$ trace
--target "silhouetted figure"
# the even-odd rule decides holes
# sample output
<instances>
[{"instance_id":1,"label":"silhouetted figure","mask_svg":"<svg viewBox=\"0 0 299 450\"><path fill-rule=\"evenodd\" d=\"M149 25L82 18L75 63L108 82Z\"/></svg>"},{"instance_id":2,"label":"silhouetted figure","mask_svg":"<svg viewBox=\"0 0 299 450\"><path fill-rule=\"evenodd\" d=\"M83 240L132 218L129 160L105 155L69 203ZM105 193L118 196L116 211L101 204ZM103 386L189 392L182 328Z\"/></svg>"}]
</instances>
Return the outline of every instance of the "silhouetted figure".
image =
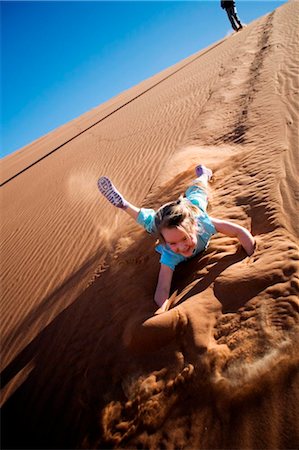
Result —
<instances>
[{"instance_id":1,"label":"silhouetted figure","mask_svg":"<svg viewBox=\"0 0 299 450\"><path fill-rule=\"evenodd\" d=\"M236 31L238 31L243 28L242 24L237 14L237 11L235 5L235 1L225 0L221 0L221 7L226 10L227 15L229 19L233 29Z\"/></svg>"}]
</instances>

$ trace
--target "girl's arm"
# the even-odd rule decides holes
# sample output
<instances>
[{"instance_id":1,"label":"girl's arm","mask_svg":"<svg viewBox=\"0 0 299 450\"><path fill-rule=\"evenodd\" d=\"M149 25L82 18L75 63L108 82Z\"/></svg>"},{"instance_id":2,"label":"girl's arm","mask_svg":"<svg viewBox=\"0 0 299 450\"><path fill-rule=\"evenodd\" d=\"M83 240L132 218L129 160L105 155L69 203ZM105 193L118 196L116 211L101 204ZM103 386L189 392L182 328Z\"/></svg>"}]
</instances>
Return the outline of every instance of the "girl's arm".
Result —
<instances>
[{"instance_id":1,"label":"girl's arm","mask_svg":"<svg viewBox=\"0 0 299 450\"><path fill-rule=\"evenodd\" d=\"M159 307L163 307L168 299L173 275L173 270L169 267L163 264L161 264L160 269L157 286L155 292L154 299L156 303Z\"/></svg>"},{"instance_id":2,"label":"girl's arm","mask_svg":"<svg viewBox=\"0 0 299 450\"><path fill-rule=\"evenodd\" d=\"M212 218L210 217L211 221L218 232L230 237L237 237L242 246L246 252L249 256L253 254L255 247L255 241L253 237L249 231L243 227L239 225L226 221L218 219Z\"/></svg>"}]
</instances>

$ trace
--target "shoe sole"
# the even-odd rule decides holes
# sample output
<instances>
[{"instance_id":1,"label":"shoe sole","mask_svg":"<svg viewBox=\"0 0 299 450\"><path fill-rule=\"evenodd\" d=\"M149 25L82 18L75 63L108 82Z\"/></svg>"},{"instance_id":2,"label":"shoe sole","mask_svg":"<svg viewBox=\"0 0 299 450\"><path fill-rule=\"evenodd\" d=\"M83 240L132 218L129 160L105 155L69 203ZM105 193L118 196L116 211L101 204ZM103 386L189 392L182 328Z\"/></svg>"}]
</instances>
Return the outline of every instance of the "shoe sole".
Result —
<instances>
[{"instance_id":1,"label":"shoe sole","mask_svg":"<svg viewBox=\"0 0 299 450\"><path fill-rule=\"evenodd\" d=\"M122 208L125 206L122 196L118 194L114 186L109 178L105 177L100 177L97 183L98 187L99 190L104 197L113 205L117 207Z\"/></svg>"},{"instance_id":2,"label":"shoe sole","mask_svg":"<svg viewBox=\"0 0 299 450\"><path fill-rule=\"evenodd\" d=\"M210 180L213 174L212 170L207 168L208 167L202 166L204 165L200 165L196 167L195 172L197 177L199 177L204 174L208 175L208 179ZM204 167L204 169L202 168Z\"/></svg>"}]
</instances>

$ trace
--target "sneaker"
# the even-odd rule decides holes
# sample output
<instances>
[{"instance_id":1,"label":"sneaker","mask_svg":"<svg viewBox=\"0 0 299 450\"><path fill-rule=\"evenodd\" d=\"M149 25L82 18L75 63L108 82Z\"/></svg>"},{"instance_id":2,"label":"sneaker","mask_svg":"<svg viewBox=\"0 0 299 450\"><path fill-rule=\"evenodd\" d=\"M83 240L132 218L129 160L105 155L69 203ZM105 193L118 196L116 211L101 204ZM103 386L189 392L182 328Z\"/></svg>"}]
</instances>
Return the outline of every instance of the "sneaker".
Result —
<instances>
[{"instance_id":1,"label":"sneaker","mask_svg":"<svg viewBox=\"0 0 299 450\"><path fill-rule=\"evenodd\" d=\"M118 191L112 183L110 179L104 176L99 178L98 183L97 181L98 188L102 195L114 206L120 208L125 208L128 206L127 203L124 198Z\"/></svg>"},{"instance_id":2,"label":"sneaker","mask_svg":"<svg viewBox=\"0 0 299 450\"><path fill-rule=\"evenodd\" d=\"M208 182L211 179L212 175L212 170L203 165L198 165L195 169L196 176L199 177L203 175L206 175L208 179Z\"/></svg>"}]
</instances>

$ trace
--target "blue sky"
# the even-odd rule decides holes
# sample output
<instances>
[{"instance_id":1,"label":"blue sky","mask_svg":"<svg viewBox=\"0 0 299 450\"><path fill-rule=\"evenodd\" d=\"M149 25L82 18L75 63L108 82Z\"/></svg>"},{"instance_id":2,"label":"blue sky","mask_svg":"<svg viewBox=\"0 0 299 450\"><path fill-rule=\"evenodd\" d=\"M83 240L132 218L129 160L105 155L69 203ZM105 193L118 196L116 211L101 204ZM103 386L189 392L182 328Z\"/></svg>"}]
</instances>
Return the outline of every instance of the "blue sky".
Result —
<instances>
[{"instance_id":1,"label":"blue sky","mask_svg":"<svg viewBox=\"0 0 299 450\"><path fill-rule=\"evenodd\" d=\"M121 92L226 36L231 28L225 13L220 7L220 0L192 1L57 1L1 1L1 145L1 156L5 156L102 103ZM247 24L282 5L286 1L236 1L240 19Z\"/></svg>"}]
</instances>

